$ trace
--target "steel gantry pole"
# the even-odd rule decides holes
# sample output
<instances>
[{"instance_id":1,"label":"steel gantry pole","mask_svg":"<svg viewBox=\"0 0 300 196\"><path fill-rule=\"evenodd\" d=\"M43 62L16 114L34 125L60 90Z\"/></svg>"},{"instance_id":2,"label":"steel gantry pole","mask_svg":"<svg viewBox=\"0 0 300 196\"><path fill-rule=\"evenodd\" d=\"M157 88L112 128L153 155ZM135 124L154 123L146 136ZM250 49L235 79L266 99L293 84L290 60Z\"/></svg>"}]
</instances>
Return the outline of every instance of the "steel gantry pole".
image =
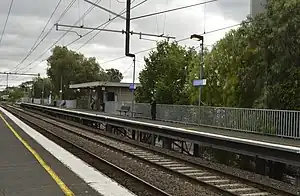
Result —
<instances>
[{"instance_id":1,"label":"steel gantry pole","mask_svg":"<svg viewBox=\"0 0 300 196\"><path fill-rule=\"evenodd\" d=\"M136 58L134 55L133 60L133 76L132 81L133 79L132 84L132 88L133 86L132 93L132 112L136 111L135 110L135 70ZM134 117L134 113L132 113L133 118Z\"/></svg>"},{"instance_id":2,"label":"steel gantry pole","mask_svg":"<svg viewBox=\"0 0 300 196\"><path fill-rule=\"evenodd\" d=\"M134 116L135 106L135 69L136 59L135 54L130 53L130 34L131 34L130 30L131 10L131 0L127 0L126 3L126 27L125 34L126 32L125 43L125 55L133 58L133 75L131 88L132 92L132 117Z\"/></svg>"},{"instance_id":3,"label":"steel gantry pole","mask_svg":"<svg viewBox=\"0 0 300 196\"><path fill-rule=\"evenodd\" d=\"M60 99L62 102L62 96L63 98L62 94L63 96L63 77L61 74L60 81L60 90L61 88L60 93Z\"/></svg>"},{"instance_id":4,"label":"steel gantry pole","mask_svg":"<svg viewBox=\"0 0 300 196\"><path fill-rule=\"evenodd\" d=\"M38 76L39 78L40 74L26 73L28 74L24 73L9 72L0 72L0 74L6 75L6 88L8 88L9 84L9 75L13 75L26 76Z\"/></svg>"},{"instance_id":5,"label":"steel gantry pole","mask_svg":"<svg viewBox=\"0 0 300 196\"><path fill-rule=\"evenodd\" d=\"M204 55L204 39L202 36L202 40L200 44L201 51L200 56L200 67L199 76L200 78L198 79L202 80L203 78L203 71ZM202 86L200 86L199 95L199 107L201 106L202 90Z\"/></svg>"},{"instance_id":6,"label":"steel gantry pole","mask_svg":"<svg viewBox=\"0 0 300 196\"><path fill-rule=\"evenodd\" d=\"M44 80L42 77L42 91L41 100L43 106L44 104Z\"/></svg>"}]
</instances>

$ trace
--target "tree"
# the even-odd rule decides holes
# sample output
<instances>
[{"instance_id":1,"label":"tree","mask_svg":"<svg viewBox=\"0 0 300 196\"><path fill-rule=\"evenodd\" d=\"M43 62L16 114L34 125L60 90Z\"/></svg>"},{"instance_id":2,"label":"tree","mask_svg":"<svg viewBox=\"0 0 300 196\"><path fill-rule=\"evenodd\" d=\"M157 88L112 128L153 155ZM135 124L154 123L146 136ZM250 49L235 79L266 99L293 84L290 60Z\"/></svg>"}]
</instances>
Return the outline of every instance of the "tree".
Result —
<instances>
[{"instance_id":1,"label":"tree","mask_svg":"<svg viewBox=\"0 0 300 196\"><path fill-rule=\"evenodd\" d=\"M241 107L250 107L288 109L300 109L300 83L299 85L300 72L299 59L300 49L298 46L300 42L298 38L300 34L299 27L300 16L298 12L300 9L300 1L281 1L269 0L265 12L254 18L248 18L245 22L239 29L229 32L224 38L217 42L211 52L205 56L205 60L206 72L208 83L205 89L207 100L211 101L210 105L215 105Z\"/></svg>"},{"instance_id":2,"label":"tree","mask_svg":"<svg viewBox=\"0 0 300 196\"><path fill-rule=\"evenodd\" d=\"M48 65L47 74L51 80L53 87L53 94L59 96L60 92L61 85L63 92L63 99L71 99L75 98L75 94L73 90L67 87L71 84L80 83L105 80L106 79L106 75L103 69L100 67L95 58L85 58L83 55L70 50L65 47L56 46L52 51L52 55L47 59Z\"/></svg>"},{"instance_id":3,"label":"tree","mask_svg":"<svg viewBox=\"0 0 300 196\"><path fill-rule=\"evenodd\" d=\"M121 72L117 69L112 68L110 69L106 69L107 81L114 82L120 82L123 78L123 76Z\"/></svg>"},{"instance_id":4,"label":"tree","mask_svg":"<svg viewBox=\"0 0 300 196\"><path fill-rule=\"evenodd\" d=\"M149 102L154 95L157 103L172 104L186 104L189 102L189 98L187 84L186 86L189 73L191 69L195 64L193 61L195 59L196 53L191 49L187 50L187 49L179 45L175 42L171 43L164 41L157 43L157 47L155 51L150 51L149 57L145 58L145 69L140 73L139 78L142 87L137 89L136 94L137 101L142 102Z\"/></svg>"},{"instance_id":5,"label":"tree","mask_svg":"<svg viewBox=\"0 0 300 196\"><path fill-rule=\"evenodd\" d=\"M17 87L12 87L11 89L10 87L9 94L9 100L13 102L15 102L22 98L24 94L24 92L21 88Z\"/></svg>"}]
</instances>

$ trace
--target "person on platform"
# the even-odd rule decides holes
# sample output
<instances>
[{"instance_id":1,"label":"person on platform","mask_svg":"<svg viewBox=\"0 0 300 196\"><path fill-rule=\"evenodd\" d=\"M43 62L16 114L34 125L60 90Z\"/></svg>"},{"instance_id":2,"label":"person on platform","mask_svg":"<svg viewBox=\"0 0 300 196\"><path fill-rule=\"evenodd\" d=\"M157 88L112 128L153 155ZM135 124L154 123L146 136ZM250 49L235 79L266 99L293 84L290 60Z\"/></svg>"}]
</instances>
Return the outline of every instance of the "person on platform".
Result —
<instances>
[{"instance_id":1,"label":"person on platform","mask_svg":"<svg viewBox=\"0 0 300 196\"><path fill-rule=\"evenodd\" d=\"M94 109L95 103L95 99L93 98L92 97L90 107L93 111Z\"/></svg>"},{"instance_id":2,"label":"person on platform","mask_svg":"<svg viewBox=\"0 0 300 196\"><path fill-rule=\"evenodd\" d=\"M151 116L152 120L156 120L156 101L154 97L151 99L151 104L150 102L151 106Z\"/></svg>"}]
</instances>

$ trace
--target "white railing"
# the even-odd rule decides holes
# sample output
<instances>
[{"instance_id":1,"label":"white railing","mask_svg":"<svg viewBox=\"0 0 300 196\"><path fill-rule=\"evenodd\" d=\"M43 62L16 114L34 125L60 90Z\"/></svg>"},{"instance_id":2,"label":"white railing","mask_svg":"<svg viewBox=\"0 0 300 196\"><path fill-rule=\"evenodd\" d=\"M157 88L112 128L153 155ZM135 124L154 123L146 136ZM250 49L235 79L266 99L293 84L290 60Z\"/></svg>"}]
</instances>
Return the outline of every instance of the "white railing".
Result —
<instances>
[{"instance_id":1,"label":"white railing","mask_svg":"<svg viewBox=\"0 0 300 196\"><path fill-rule=\"evenodd\" d=\"M157 120L169 121L188 124L203 125L238 131L259 133L292 138L300 138L300 111L278 110L243 108L213 107L203 106L200 110L198 106L178 105L173 105L157 104L156 115ZM151 118L151 108L150 104L144 103L135 103L135 111L144 113L138 116L144 118ZM105 112L114 113L123 105L131 106L131 102L105 102Z\"/></svg>"}]
</instances>

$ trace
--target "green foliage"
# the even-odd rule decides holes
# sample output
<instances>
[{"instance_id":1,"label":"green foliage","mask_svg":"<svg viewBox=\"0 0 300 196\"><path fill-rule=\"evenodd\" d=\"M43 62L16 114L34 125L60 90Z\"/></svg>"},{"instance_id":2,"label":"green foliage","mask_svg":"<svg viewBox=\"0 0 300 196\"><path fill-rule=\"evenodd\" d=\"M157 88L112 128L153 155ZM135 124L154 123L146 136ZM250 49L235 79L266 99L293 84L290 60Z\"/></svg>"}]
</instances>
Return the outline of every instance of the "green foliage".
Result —
<instances>
[{"instance_id":1,"label":"green foliage","mask_svg":"<svg viewBox=\"0 0 300 196\"><path fill-rule=\"evenodd\" d=\"M300 69L299 63L300 51L299 45L300 27L300 1L280 1L270 0L265 13L259 15L255 18L250 18L238 29L230 32L216 44L210 53L205 56L205 62L208 84L205 88L206 94L206 100L208 100L210 105L216 105L242 107L276 108L281 109L300 109L300 85L299 87Z\"/></svg>"},{"instance_id":2,"label":"green foliage","mask_svg":"<svg viewBox=\"0 0 300 196\"><path fill-rule=\"evenodd\" d=\"M149 102L154 95L157 103L174 104L187 104L189 101L189 89L187 85L188 77L192 68L196 65L195 61L197 54L193 49L186 50L186 48L179 46L176 42L170 43L164 41L158 43L155 51L150 52L149 57L145 58L145 69L140 73L139 78L142 87L137 89L136 94L137 101L142 102Z\"/></svg>"},{"instance_id":3,"label":"green foliage","mask_svg":"<svg viewBox=\"0 0 300 196\"><path fill-rule=\"evenodd\" d=\"M106 69L107 81L116 82L120 82L123 78L123 76L121 72L117 69L116 69L110 68L112 69Z\"/></svg>"},{"instance_id":4,"label":"green foliage","mask_svg":"<svg viewBox=\"0 0 300 196\"><path fill-rule=\"evenodd\" d=\"M87 58L83 55L75 52L64 47L56 46L52 51L52 55L47 59L48 65L47 74L50 79L53 86L53 91L54 95L58 96L61 94L59 93L62 83L63 95L63 99L71 99L75 98L76 94L73 90L68 88L69 85L72 84L97 81L106 81L104 80L113 81L120 81L123 77L119 71L115 69L110 69L105 72L103 68L100 67L95 58Z\"/></svg>"},{"instance_id":5,"label":"green foliage","mask_svg":"<svg viewBox=\"0 0 300 196\"><path fill-rule=\"evenodd\" d=\"M10 88L9 91L8 96L9 94L9 101L14 102L15 102L22 98L24 94L24 92L21 88L17 87L12 87L14 88Z\"/></svg>"}]
</instances>

